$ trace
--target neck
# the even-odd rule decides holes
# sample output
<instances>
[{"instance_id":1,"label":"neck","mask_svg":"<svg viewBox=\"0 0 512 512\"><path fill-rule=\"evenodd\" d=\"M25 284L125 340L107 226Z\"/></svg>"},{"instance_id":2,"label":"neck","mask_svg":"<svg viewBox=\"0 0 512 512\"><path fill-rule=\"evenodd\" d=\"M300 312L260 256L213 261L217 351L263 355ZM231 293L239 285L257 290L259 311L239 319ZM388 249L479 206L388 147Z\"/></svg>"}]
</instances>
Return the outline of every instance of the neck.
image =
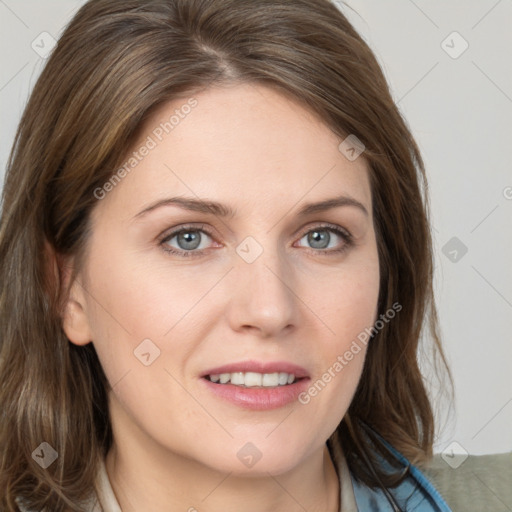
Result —
<instances>
[{"instance_id":1,"label":"neck","mask_svg":"<svg viewBox=\"0 0 512 512\"><path fill-rule=\"evenodd\" d=\"M221 510L225 512L298 512L339 512L339 480L326 446L288 472L274 476L269 474L253 477L241 476L234 473L222 473L211 467L161 448L154 450L141 449L139 443L122 442L112 447L106 458L106 467L112 487L123 512L173 511L206 512Z\"/></svg>"}]
</instances>

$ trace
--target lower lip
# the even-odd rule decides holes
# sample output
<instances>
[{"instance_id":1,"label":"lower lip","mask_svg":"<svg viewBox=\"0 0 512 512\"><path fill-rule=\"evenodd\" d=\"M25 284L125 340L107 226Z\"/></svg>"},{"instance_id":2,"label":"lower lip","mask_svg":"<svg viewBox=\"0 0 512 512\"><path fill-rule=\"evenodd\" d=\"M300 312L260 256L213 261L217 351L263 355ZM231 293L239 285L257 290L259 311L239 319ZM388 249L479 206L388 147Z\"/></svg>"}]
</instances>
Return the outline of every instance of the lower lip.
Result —
<instances>
[{"instance_id":1,"label":"lower lip","mask_svg":"<svg viewBox=\"0 0 512 512\"><path fill-rule=\"evenodd\" d=\"M201 378L207 388L217 396L230 402L242 408L253 410L269 410L283 407L298 400L298 396L307 389L310 378L303 378L291 384L272 388L259 388L243 387L230 384L222 384L214 383L204 378Z\"/></svg>"}]
</instances>

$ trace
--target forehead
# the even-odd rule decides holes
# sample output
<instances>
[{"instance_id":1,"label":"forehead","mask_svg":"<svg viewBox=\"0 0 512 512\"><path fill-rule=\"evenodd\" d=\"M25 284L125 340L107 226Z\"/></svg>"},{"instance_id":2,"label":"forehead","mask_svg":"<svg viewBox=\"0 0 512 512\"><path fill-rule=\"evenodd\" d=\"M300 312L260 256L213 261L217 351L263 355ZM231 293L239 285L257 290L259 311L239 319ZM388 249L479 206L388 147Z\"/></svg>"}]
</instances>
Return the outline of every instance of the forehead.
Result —
<instances>
[{"instance_id":1,"label":"forehead","mask_svg":"<svg viewBox=\"0 0 512 512\"><path fill-rule=\"evenodd\" d=\"M232 205L235 209L254 208L278 209L300 201L309 202L340 194L351 196L363 203L371 212L371 197L367 164L363 156L350 162L338 148L342 139L336 135L318 118L297 101L265 86L248 84L212 88L197 94L177 98L158 107L145 122L140 131L140 136L124 160L126 171L124 176L108 195L104 204L122 204L127 213L171 194L211 198Z\"/></svg>"}]
</instances>

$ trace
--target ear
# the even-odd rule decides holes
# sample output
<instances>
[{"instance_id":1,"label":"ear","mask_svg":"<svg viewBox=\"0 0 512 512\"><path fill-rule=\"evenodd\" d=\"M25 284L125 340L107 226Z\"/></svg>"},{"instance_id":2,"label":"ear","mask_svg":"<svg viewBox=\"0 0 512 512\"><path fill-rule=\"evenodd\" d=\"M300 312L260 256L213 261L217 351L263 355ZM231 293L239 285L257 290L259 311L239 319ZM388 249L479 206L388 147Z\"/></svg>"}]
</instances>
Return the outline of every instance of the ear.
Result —
<instances>
[{"instance_id":1,"label":"ear","mask_svg":"<svg viewBox=\"0 0 512 512\"><path fill-rule=\"evenodd\" d=\"M63 329L68 339L73 343L80 346L86 345L92 341L92 337L86 303L87 292L83 288L79 275L74 275L74 268L71 260L65 260L59 265L62 282L62 291L66 294L61 311Z\"/></svg>"},{"instance_id":2,"label":"ear","mask_svg":"<svg viewBox=\"0 0 512 512\"><path fill-rule=\"evenodd\" d=\"M92 337L89 325L89 320L86 312L85 303L83 300L83 289L77 289L80 285L75 281L71 286L70 294L65 303L63 314L63 329L66 335L71 342L77 345L83 346L92 341Z\"/></svg>"}]
</instances>

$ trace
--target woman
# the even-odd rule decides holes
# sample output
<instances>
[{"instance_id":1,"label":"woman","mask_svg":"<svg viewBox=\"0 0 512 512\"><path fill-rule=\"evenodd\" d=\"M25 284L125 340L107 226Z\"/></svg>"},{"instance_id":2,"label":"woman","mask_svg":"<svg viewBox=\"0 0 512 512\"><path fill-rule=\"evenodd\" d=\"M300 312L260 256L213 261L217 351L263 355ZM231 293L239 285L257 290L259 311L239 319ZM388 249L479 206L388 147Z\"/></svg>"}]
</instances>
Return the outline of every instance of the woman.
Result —
<instances>
[{"instance_id":1,"label":"woman","mask_svg":"<svg viewBox=\"0 0 512 512\"><path fill-rule=\"evenodd\" d=\"M418 340L425 322L442 363L432 292L432 259L422 161L414 141L391 98L384 77L372 53L337 8L326 0L97 0L86 3L69 25L39 78L21 121L4 186L0 251L2 259L1 356L3 420L0 433L2 510L209 511L242 509L252 511L449 510L420 470L432 454L433 414L417 363Z\"/></svg>"}]
</instances>

